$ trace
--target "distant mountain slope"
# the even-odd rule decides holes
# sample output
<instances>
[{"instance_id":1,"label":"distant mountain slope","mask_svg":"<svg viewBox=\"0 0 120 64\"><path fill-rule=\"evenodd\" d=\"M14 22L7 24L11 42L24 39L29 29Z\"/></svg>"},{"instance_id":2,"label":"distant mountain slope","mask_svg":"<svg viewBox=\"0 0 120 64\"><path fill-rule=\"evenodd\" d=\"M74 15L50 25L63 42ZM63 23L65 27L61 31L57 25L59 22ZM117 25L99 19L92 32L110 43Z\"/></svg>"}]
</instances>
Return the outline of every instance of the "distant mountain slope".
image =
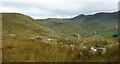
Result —
<instances>
[{"instance_id":1,"label":"distant mountain slope","mask_svg":"<svg viewBox=\"0 0 120 64\"><path fill-rule=\"evenodd\" d=\"M72 22L68 21L70 20L59 19L51 18L53 19L48 19L42 20L38 19L35 21L37 21L41 24L48 27L57 33L63 34L61 35L63 36L71 36L71 34L76 33L82 36L86 36L90 34L90 32L88 32L80 27L76 24Z\"/></svg>"},{"instance_id":2,"label":"distant mountain slope","mask_svg":"<svg viewBox=\"0 0 120 64\"><path fill-rule=\"evenodd\" d=\"M92 15L82 15L84 14L74 17L75 18L65 19L60 19L52 18L41 20L43 19L36 19L36 21L30 17L29 16L17 13L2 13L2 23L3 25L2 30L3 30L2 32L3 36L6 35L14 34L19 35L36 35L51 36L51 35L54 36L59 34L60 35L67 37L73 36L74 33L75 35L75 33L80 35L81 36L85 37L92 36L94 32L93 32L94 30L98 32L99 33L103 32L108 35L105 36L107 37L111 37L116 34L115 31L115 25L118 24L118 12L113 12L115 13L99 13ZM110 34L107 34L108 33Z\"/></svg>"},{"instance_id":3,"label":"distant mountain slope","mask_svg":"<svg viewBox=\"0 0 120 64\"><path fill-rule=\"evenodd\" d=\"M118 23L118 12L111 13L107 13L101 12L102 13L98 13L91 15L84 15L82 14L77 16L73 18L67 19L54 19L56 18L50 19L45 19L43 20L37 19L38 22L43 25L50 28L56 32L57 33L63 33L63 35L69 35L71 33L75 33L79 34L83 36L90 36L95 32L93 31L97 31L97 33L106 33L103 35L107 36L106 35L109 37L112 37L115 33L115 25L119 24ZM108 33L110 34L107 34Z\"/></svg>"},{"instance_id":4,"label":"distant mountain slope","mask_svg":"<svg viewBox=\"0 0 120 64\"><path fill-rule=\"evenodd\" d=\"M2 30L3 36L6 35L12 34L19 35L46 35L46 36L52 33L53 31L47 28L42 26L33 19L30 17L22 14L16 13L2 13L2 25L3 27L2 28L3 32Z\"/></svg>"},{"instance_id":5,"label":"distant mountain slope","mask_svg":"<svg viewBox=\"0 0 120 64\"><path fill-rule=\"evenodd\" d=\"M99 13L92 15L80 15L71 19L68 19L74 22L76 24L80 26L80 27L89 31L94 31L95 30L99 32L102 32L111 30L115 29L115 25L118 24L118 12L113 12L115 13Z\"/></svg>"},{"instance_id":6,"label":"distant mountain slope","mask_svg":"<svg viewBox=\"0 0 120 64\"><path fill-rule=\"evenodd\" d=\"M79 20L87 16L83 14L81 14L77 16L66 20L73 20L71 21Z\"/></svg>"}]
</instances>

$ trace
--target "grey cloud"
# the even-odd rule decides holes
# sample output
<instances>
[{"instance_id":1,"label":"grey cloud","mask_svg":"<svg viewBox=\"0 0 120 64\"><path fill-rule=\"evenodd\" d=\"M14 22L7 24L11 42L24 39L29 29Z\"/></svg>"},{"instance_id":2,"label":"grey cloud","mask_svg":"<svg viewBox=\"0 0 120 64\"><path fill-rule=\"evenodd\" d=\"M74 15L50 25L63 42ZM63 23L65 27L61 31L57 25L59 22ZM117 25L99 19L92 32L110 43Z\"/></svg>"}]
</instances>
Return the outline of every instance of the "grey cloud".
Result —
<instances>
[{"instance_id":1,"label":"grey cloud","mask_svg":"<svg viewBox=\"0 0 120 64\"><path fill-rule=\"evenodd\" d=\"M12 8L10 9L17 11L15 12L20 12L21 10L21 13L24 13L31 16L36 16L47 17L45 18L50 17L61 16L65 17L66 16L71 16L71 17L76 15L83 14L88 14L92 13L101 12L107 11L109 12L113 11L117 11L117 3L115 2L70 2L64 1L66 2L52 2L48 3L50 2L47 3L43 2L44 3L40 2L36 3L38 2L33 3L35 2L2 2L2 3L1 7L6 8Z\"/></svg>"}]
</instances>

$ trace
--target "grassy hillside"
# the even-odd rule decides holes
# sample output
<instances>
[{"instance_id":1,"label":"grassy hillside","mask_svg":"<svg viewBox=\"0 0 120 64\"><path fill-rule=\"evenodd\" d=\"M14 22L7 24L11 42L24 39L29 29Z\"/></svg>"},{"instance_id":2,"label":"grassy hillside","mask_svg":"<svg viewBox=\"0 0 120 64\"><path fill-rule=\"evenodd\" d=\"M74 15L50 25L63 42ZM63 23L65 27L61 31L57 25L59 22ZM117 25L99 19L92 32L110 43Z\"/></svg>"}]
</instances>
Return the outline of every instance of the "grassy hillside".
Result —
<instances>
[{"instance_id":1,"label":"grassy hillside","mask_svg":"<svg viewBox=\"0 0 120 64\"><path fill-rule=\"evenodd\" d=\"M44 35L48 36L48 35L53 33L53 31L47 28L42 26L33 19L30 17L22 14L16 13L2 13L2 22L3 28L2 26L3 32L2 32L4 37L4 35L7 35L13 34L16 35Z\"/></svg>"},{"instance_id":2,"label":"grassy hillside","mask_svg":"<svg viewBox=\"0 0 120 64\"><path fill-rule=\"evenodd\" d=\"M75 33L80 35L81 36L90 37L94 37L94 31L96 31L98 33L104 33L104 36L102 37L109 38L113 38L112 36L116 34L115 29L116 31L115 27L118 23L118 12L110 13L105 13L101 12L103 13L97 13L93 15L84 15L82 14L73 18L67 19L54 19L56 18L51 19L47 19L43 20L37 19L37 21L44 26L48 27L57 33L60 33L64 35L65 36L72 36L71 34Z\"/></svg>"},{"instance_id":3,"label":"grassy hillside","mask_svg":"<svg viewBox=\"0 0 120 64\"><path fill-rule=\"evenodd\" d=\"M116 34L116 30L115 32L116 29L115 28L118 23L118 12L110 13L105 13L101 12L103 13L98 13L91 15L80 15L70 19L66 19L68 20L75 23L76 24L83 29L84 29L93 33L94 33L95 30L97 33L104 33L104 36L103 37L112 39L113 37L112 36ZM97 35L100 37L101 37L99 34ZM89 37L95 37L93 36L95 35L91 36Z\"/></svg>"},{"instance_id":4,"label":"grassy hillside","mask_svg":"<svg viewBox=\"0 0 120 64\"><path fill-rule=\"evenodd\" d=\"M115 13L99 13L92 15L86 15L85 17L83 14L81 18L81 15L71 19L71 20L82 28L88 30L88 31L92 31L97 30L95 31L102 32L107 31L115 29L115 25L118 24L118 12L113 12Z\"/></svg>"},{"instance_id":5,"label":"grassy hillside","mask_svg":"<svg viewBox=\"0 0 120 64\"><path fill-rule=\"evenodd\" d=\"M78 34L82 36L86 36L90 34L90 32L88 32L80 27L74 23L67 20L62 19L58 19L52 18L54 19L47 19L43 20L37 19L38 22L43 25L48 27L57 33L59 33L63 35L61 36L68 37L72 36L73 32L74 33Z\"/></svg>"}]
</instances>

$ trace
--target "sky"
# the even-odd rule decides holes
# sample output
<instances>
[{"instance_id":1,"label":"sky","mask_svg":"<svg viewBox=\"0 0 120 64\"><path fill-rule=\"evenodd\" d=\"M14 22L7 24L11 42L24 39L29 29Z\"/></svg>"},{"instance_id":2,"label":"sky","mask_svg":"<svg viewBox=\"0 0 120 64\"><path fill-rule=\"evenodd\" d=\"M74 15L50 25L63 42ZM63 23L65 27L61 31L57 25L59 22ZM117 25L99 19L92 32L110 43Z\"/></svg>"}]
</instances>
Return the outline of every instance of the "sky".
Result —
<instances>
[{"instance_id":1,"label":"sky","mask_svg":"<svg viewBox=\"0 0 120 64\"><path fill-rule=\"evenodd\" d=\"M0 3L0 12L16 13L20 13L31 16L32 18L37 19L55 18L71 18L81 14L90 15L88 14L93 14L101 12L114 12L118 11L118 4L119 0L1 0Z\"/></svg>"}]
</instances>

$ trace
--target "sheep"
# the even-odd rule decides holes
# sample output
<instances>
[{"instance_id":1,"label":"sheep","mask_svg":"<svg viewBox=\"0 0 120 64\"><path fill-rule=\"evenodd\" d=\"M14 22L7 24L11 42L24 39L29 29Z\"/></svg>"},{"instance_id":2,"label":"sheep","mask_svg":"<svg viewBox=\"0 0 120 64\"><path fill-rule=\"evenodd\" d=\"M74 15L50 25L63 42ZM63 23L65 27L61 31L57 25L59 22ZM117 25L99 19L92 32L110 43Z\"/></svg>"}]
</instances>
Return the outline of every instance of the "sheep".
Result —
<instances>
[{"instance_id":1,"label":"sheep","mask_svg":"<svg viewBox=\"0 0 120 64\"><path fill-rule=\"evenodd\" d=\"M41 40L43 39L39 36L35 37L39 40Z\"/></svg>"},{"instance_id":2,"label":"sheep","mask_svg":"<svg viewBox=\"0 0 120 64\"><path fill-rule=\"evenodd\" d=\"M94 53L95 52L97 51L98 50L93 47L91 47L91 49Z\"/></svg>"},{"instance_id":3,"label":"sheep","mask_svg":"<svg viewBox=\"0 0 120 64\"><path fill-rule=\"evenodd\" d=\"M83 47L81 48L88 48L85 46Z\"/></svg>"},{"instance_id":4,"label":"sheep","mask_svg":"<svg viewBox=\"0 0 120 64\"><path fill-rule=\"evenodd\" d=\"M63 47L62 45L61 47Z\"/></svg>"},{"instance_id":5,"label":"sheep","mask_svg":"<svg viewBox=\"0 0 120 64\"><path fill-rule=\"evenodd\" d=\"M69 45L72 47L74 47L74 45Z\"/></svg>"},{"instance_id":6,"label":"sheep","mask_svg":"<svg viewBox=\"0 0 120 64\"><path fill-rule=\"evenodd\" d=\"M74 49L74 45L70 45L72 49Z\"/></svg>"},{"instance_id":7,"label":"sheep","mask_svg":"<svg viewBox=\"0 0 120 64\"><path fill-rule=\"evenodd\" d=\"M26 38L32 41L34 41L34 38L30 37L31 36L26 36Z\"/></svg>"},{"instance_id":8,"label":"sheep","mask_svg":"<svg viewBox=\"0 0 120 64\"><path fill-rule=\"evenodd\" d=\"M97 48L103 50L104 52L105 48L104 48Z\"/></svg>"},{"instance_id":9,"label":"sheep","mask_svg":"<svg viewBox=\"0 0 120 64\"><path fill-rule=\"evenodd\" d=\"M102 54L106 53L106 49L104 48L97 48L97 49L93 47L91 47L91 49L93 52L100 51L101 51L101 55Z\"/></svg>"},{"instance_id":10,"label":"sheep","mask_svg":"<svg viewBox=\"0 0 120 64\"><path fill-rule=\"evenodd\" d=\"M54 39L47 39L47 40L52 42Z\"/></svg>"},{"instance_id":11,"label":"sheep","mask_svg":"<svg viewBox=\"0 0 120 64\"><path fill-rule=\"evenodd\" d=\"M102 54L106 53L106 49L104 48L99 48L97 49L102 51L101 54Z\"/></svg>"},{"instance_id":12,"label":"sheep","mask_svg":"<svg viewBox=\"0 0 120 64\"><path fill-rule=\"evenodd\" d=\"M52 40L50 39L46 39L50 41Z\"/></svg>"},{"instance_id":13,"label":"sheep","mask_svg":"<svg viewBox=\"0 0 120 64\"><path fill-rule=\"evenodd\" d=\"M31 41L34 41L34 38L30 38Z\"/></svg>"}]
</instances>

